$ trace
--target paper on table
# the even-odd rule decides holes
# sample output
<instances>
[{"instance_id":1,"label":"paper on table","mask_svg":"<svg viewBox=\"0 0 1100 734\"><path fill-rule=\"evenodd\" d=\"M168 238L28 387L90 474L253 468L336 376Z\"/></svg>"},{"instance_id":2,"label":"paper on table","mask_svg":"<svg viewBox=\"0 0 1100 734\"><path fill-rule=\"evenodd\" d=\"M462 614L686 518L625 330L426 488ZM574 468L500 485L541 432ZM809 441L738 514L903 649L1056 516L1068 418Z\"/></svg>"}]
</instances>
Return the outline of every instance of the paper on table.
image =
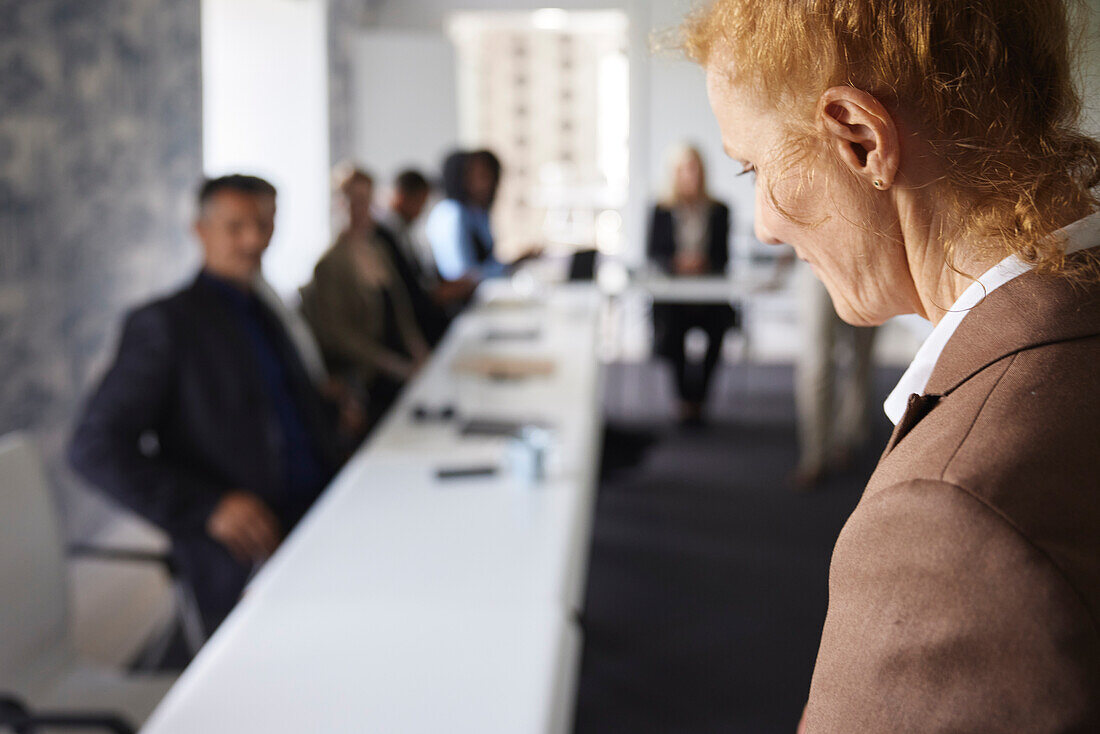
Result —
<instances>
[{"instance_id":1,"label":"paper on table","mask_svg":"<svg viewBox=\"0 0 1100 734\"><path fill-rule=\"evenodd\" d=\"M552 375L556 369L555 360L548 358L530 358L514 356L479 354L481 355L470 355L458 358L452 363L452 370L456 372L479 375L495 378L512 379Z\"/></svg>"},{"instance_id":2,"label":"paper on table","mask_svg":"<svg viewBox=\"0 0 1100 734\"><path fill-rule=\"evenodd\" d=\"M503 311L518 311L534 309L544 305L544 299L538 299L518 297L498 296L477 304L477 310L486 312Z\"/></svg>"},{"instance_id":3,"label":"paper on table","mask_svg":"<svg viewBox=\"0 0 1100 734\"><path fill-rule=\"evenodd\" d=\"M497 328L488 329L484 335L485 341L490 342L513 341L536 341L541 338L542 332L538 327L532 327L530 328L519 328L515 329Z\"/></svg>"}]
</instances>

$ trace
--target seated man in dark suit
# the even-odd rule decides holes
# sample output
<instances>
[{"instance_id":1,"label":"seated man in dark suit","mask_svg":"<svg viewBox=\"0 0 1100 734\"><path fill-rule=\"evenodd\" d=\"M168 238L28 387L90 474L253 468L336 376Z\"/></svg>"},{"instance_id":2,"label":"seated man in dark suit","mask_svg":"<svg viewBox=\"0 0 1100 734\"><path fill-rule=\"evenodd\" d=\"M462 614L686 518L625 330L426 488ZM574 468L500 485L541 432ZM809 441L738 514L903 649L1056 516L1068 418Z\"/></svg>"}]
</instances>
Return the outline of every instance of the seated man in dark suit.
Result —
<instances>
[{"instance_id":1,"label":"seated man in dark suit","mask_svg":"<svg viewBox=\"0 0 1100 734\"><path fill-rule=\"evenodd\" d=\"M431 189L429 182L422 174L412 168L399 173L395 179L387 207L378 220L377 234L386 247L411 297L421 330L433 346L440 340L451 319L469 301L477 283L470 279L447 281L440 278L433 265L425 266L413 241L413 227L425 208Z\"/></svg>"},{"instance_id":2,"label":"seated man in dark suit","mask_svg":"<svg viewBox=\"0 0 1100 734\"><path fill-rule=\"evenodd\" d=\"M269 557L333 476L339 464L334 410L318 393L279 320L251 290L274 227L275 189L260 178L236 175L206 181L199 192L199 214L193 229L203 246L204 264L195 281L180 291L132 311L126 320L116 358L84 409L68 450L73 467L99 489L169 532L180 570L193 586L208 634L232 609L255 565Z\"/></svg>"}]
</instances>

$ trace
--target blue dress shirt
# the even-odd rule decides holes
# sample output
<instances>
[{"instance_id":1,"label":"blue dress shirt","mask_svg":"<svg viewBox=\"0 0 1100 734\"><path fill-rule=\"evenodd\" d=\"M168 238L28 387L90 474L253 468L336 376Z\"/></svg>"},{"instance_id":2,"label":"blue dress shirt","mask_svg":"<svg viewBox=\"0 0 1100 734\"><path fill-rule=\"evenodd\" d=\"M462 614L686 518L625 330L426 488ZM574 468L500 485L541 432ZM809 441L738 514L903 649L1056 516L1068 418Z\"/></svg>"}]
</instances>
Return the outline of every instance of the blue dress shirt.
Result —
<instances>
[{"instance_id":1,"label":"blue dress shirt","mask_svg":"<svg viewBox=\"0 0 1100 734\"><path fill-rule=\"evenodd\" d=\"M312 389L312 385L295 385L293 367L287 362L296 358L292 346L275 316L269 312L256 295L203 270L201 277L213 286L236 316L250 346L275 417L281 438L286 505L279 514L294 522L305 512L327 483L330 475L311 434L304 412L295 397L296 390ZM298 372L305 376L304 367Z\"/></svg>"},{"instance_id":2,"label":"blue dress shirt","mask_svg":"<svg viewBox=\"0 0 1100 734\"><path fill-rule=\"evenodd\" d=\"M457 280L468 275L480 279L505 275L506 267L493 256L493 241L488 210L463 204L453 199L445 199L437 204L430 213L425 228L440 275L447 280Z\"/></svg>"}]
</instances>

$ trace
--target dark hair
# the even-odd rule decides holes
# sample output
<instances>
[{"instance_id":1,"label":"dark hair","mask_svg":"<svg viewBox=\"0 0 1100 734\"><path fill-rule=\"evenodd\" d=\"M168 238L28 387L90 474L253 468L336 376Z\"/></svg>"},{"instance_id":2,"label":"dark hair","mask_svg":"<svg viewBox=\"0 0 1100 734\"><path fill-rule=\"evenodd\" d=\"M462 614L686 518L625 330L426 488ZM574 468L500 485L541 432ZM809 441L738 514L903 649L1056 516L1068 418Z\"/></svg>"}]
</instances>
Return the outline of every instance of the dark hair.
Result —
<instances>
[{"instance_id":1,"label":"dark hair","mask_svg":"<svg viewBox=\"0 0 1100 734\"><path fill-rule=\"evenodd\" d=\"M465 175L466 163L470 154L464 151L454 151L445 158L442 167L442 187L446 198L455 200L461 203L465 203L467 196L465 188Z\"/></svg>"},{"instance_id":2,"label":"dark hair","mask_svg":"<svg viewBox=\"0 0 1100 734\"><path fill-rule=\"evenodd\" d=\"M493 184L487 205L490 208L495 200L501 179L503 169L500 159L490 149L481 149L470 154L470 161L475 160L481 162L488 168L493 179Z\"/></svg>"},{"instance_id":3,"label":"dark hair","mask_svg":"<svg viewBox=\"0 0 1100 734\"><path fill-rule=\"evenodd\" d=\"M197 201L200 209L206 205L213 197L224 191L235 191L241 193L256 195L276 196L276 188L269 182L257 176L241 174L232 174L213 178L204 179L198 190Z\"/></svg>"},{"instance_id":4,"label":"dark hair","mask_svg":"<svg viewBox=\"0 0 1100 734\"><path fill-rule=\"evenodd\" d=\"M457 151L450 154L444 159L442 174L442 181L445 197L465 204L469 204L469 193L466 189L466 176L470 162L477 161L487 166L494 180L493 193L490 199L491 204L502 176L502 165L498 157L487 148L475 151Z\"/></svg>"},{"instance_id":5,"label":"dark hair","mask_svg":"<svg viewBox=\"0 0 1100 734\"><path fill-rule=\"evenodd\" d=\"M485 164L489 169L498 185L502 174L502 165L497 155L488 149L481 149L471 153L469 158L475 159Z\"/></svg>"},{"instance_id":6,"label":"dark hair","mask_svg":"<svg viewBox=\"0 0 1100 734\"><path fill-rule=\"evenodd\" d=\"M407 169L400 172L395 179L394 184L395 189L405 194L416 194L425 193L431 188L425 176L415 169Z\"/></svg>"}]
</instances>

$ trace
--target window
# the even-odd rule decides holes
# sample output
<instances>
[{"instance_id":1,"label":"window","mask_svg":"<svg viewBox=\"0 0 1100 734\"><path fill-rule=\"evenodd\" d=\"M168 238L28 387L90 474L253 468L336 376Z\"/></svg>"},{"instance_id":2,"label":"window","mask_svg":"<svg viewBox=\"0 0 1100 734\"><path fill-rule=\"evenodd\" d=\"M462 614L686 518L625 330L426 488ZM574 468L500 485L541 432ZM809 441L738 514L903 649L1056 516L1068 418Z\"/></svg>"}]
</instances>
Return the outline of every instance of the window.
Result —
<instances>
[{"instance_id":1,"label":"window","mask_svg":"<svg viewBox=\"0 0 1100 734\"><path fill-rule=\"evenodd\" d=\"M622 244L622 207L626 204L628 179L629 91L626 14L618 11L572 11L547 9L530 12L465 12L452 15L447 29L456 49L460 141L465 148L491 148L501 159L505 172L494 213L499 251L507 259L534 243L544 243L550 250L565 251L596 246L608 254L618 253Z\"/></svg>"}]
</instances>

